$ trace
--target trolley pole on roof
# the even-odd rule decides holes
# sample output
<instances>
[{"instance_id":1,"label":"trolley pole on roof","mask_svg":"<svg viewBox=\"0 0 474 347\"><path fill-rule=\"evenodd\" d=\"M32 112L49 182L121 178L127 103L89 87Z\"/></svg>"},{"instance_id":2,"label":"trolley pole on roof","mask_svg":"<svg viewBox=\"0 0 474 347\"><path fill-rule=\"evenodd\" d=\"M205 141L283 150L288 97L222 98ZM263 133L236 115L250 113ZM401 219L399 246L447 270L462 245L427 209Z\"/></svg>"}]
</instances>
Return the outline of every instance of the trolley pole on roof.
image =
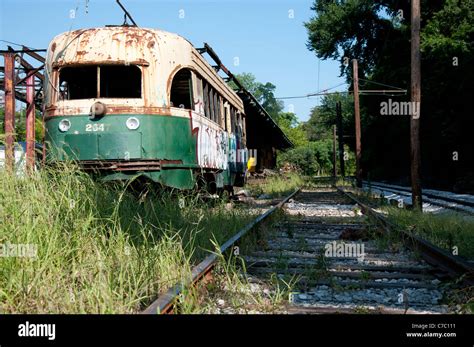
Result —
<instances>
[{"instance_id":1,"label":"trolley pole on roof","mask_svg":"<svg viewBox=\"0 0 474 347\"><path fill-rule=\"evenodd\" d=\"M420 129L421 99L420 48L420 0L412 0L411 3L411 98L413 113L410 119L410 124L411 164L412 203L415 209L422 210L421 168L421 159L419 133Z\"/></svg>"},{"instance_id":2,"label":"trolley pole on roof","mask_svg":"<svg viewBox=\"0 0 474 347\"><path fill-rule=\"evenodd\" d=\"M361 127L360 120L359 97L358 72L358 63L356 59L353 59L353 78L354 98L355 124L356 146L356 177L357 187L362 187L361 168L360 159L361 161Z\"/></svg>"},{"instance_id":3,"label":"trolley pole on roof","mask_svg":"<svg viewBox=\"0 0 474 347\"><path fill-rule=\"evenodd\" d=\"M125 19L125 23L123 24L126 24L126 18L128 17L131 21L135 27L139 27L138 26L130 14L125 7L121 4L120 0L116 0L117 3L121 8L124 12Z\"/></svg>"}]
</instances>

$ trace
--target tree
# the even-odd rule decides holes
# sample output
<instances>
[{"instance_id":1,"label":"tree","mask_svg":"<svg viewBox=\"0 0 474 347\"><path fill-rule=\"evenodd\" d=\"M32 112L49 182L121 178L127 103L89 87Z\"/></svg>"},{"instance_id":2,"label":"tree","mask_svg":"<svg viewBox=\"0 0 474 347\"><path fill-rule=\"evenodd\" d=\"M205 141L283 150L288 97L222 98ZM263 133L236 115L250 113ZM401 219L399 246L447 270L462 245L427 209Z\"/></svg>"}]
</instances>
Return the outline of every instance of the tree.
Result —
<instances>
[{"instance_id":1,"label":"tree","mask_svg":"<svg viewBox=\"0 0 474 347\"><path fill-rule=\"evenodd\" d=\"M288 137L295 147L300 147L305 146L309 143L304 127L303 123L298 122L296 115L294 113L286 112L279 114L277 123L279 126Z\"/></svg>"},{"instance_id":2,"label":"tree","mask_svg":"<svg viewBox=\"0 0 474 347\"><path fill-rule=\"evenodd\" d=\"M315 15L309 22L305 23L308 33L308 40L307 45L310 50L314 51L320 59L335 59L340 61L341 73L350 76L350 61L353 57L358 59L362 76L375 67L389 39L393 41L397 37L408 35L403 20L409 12L409 2L397 2L389 0L357 0L337 1L325 0L323 1L315 1L311 9L315 11Z\"/></svg>"},{"instance_id":3,"label":"tree","mask_svg":"<svg viewBox=\"0 0 474 347\"><path fill-rule=\"evenodd\" d=\"M463 191L474 191L474 149L470 132L474 125L472 95L472 80L474 76L474 0L424 0L421 5L422 26L421 30L422 68L421 146L422 150L422 176L425 184L445 189L462 188L457 182L463 182ZM308 32L308 47L321 59L336 59L340 61L341 72L350 82L352 75L350 59L358 58L361 89L381 89L374 82L409 89L410 75L410 52L409 33L410 3L388 0L320 0L314 2L313 9L315 16L305 24ZM381 102L386 102L390 97L394 101L409 101L409 96L369 96L361 95L362 146L362 165L365 173L375 179L397 180L401 183L408 183L410 158L409 137L409 116L381 116ZM312 138L319 136L324 132L323 121L329 116L324 108L317 108L308 123ZM455 152L463 156L463 160L453 160Z\"/></svg>"},{"instance_id":4,"label":"tree","mask_svg":"<svg viewBox=\"0 0 474 347\"><path fill-rule=\"evenodd\" d=\"M242 73L235 76L246 89L251 93L252 93L257 100L273 119L274 121L278 122L279 116L284 109L284 105L282 101L276 99L274 93L276 86L269 82L264 83L258 82L253 74L249 73ZM230 82L230 84L234 89L238 89L234 82Z\"/></svg>"},{"instance_id":5,"label":"tree","mask_svg":"<svg viewBox=\"0 0 474 347\"><path fill-rule=\"evenodd\" d=\"M332 171L332 141L328 139L312 142L307 142L306 146L301 146L294 148L282 153L278 158L278 162L279 166L283 166L284 163L289 163L296 167L303 175L312 176L318 175L319 176L329 175Z\"/></svg>"},{"instance_id":6,"label":"tree","mask_svg":"<svg viewBox=\"0 0 474 347\"><path fill-rule=\"evenodd\" d=\"M332 136L332 127L336 122L336 106L337 102L341 102L341 106L343 123L343 132L346 136L353 135L354 131L353 108L353 96L344 93L339 94L334 94L323 96L320 106L315 106L311 111L309 120L304 124L304 128L310 141L316 141L324 138L328 138ZM353 147L352 141L347 141L345 142Z\"/></svg>"},{"instance_id":7,"label":"tree","mask_svg":"<svg viewBox=\"0 0 474 347\"><path fill-rule=\"evenodd\" d=\"M347 104L351 102L351 98L344 94L331 96L324 98L322 106L313 110L314 114L311 118L309 123L299 122L295 114L290 112L283 112L283 103L275 99L274 94L275 86L268 82L264 84L256 81L255 77L251 74L246 73L236 76L240 81L259 101L294 145L294 148L283 152L279 152L277 158L279 167L288 162L299 169L303 174L311 176L318 175L329 175L332 169L332 137L326 135L334 120L335 103L339 101L343 102L345 111L344 114L345 123L350 122L350 113L347 112ZM309 134L317 133L320 128L322 136L313 136L310 140L308 137ZM354 156L352 155L350 163L354 162ZM349 165L349 172L354 165ZM315 116L321 114L323 117Z\"/></svg>"},{"instance_id":8,"label":"tree","mask_svg":"<svg viewBox=\"0 0 474 347\"><path fill-rule=\"evenodd\" d=\"M19 142L26 141L26 110L22 110L15 112L15 141ZM41 112L37 110L36 111L35 126L35 130L36 142L42 142L42 136L43 130L42 131L43 124L42 126ZM5 111L3 107L0 110L0 143L3 143L5 131L4 126L4 121Z\"/></svg>"}]
</instances>

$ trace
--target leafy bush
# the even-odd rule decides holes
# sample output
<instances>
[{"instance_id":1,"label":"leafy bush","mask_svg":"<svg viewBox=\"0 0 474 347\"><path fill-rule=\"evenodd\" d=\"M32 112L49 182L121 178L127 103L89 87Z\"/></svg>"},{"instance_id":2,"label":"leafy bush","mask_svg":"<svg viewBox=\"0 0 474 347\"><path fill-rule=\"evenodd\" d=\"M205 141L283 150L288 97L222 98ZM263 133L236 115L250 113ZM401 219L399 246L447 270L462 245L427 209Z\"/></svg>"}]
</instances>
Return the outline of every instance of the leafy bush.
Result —
<instances>
[{"instance_id":1,"label":"leafy bush","mask_svg":"<svg viewBox=\"0 0 474 347\"><path fill-rule=\"evenodd\" d=\"M281 166L285 163L289 163L297 167L298 170L303 174L308 176L319 175L327 175L331 173L332 167L332 144L330 140L320 140L322 141L311 142L307 146L299 147L289 150L280 154L278 158L279 166Z\"/></svg>"}]
</instances>

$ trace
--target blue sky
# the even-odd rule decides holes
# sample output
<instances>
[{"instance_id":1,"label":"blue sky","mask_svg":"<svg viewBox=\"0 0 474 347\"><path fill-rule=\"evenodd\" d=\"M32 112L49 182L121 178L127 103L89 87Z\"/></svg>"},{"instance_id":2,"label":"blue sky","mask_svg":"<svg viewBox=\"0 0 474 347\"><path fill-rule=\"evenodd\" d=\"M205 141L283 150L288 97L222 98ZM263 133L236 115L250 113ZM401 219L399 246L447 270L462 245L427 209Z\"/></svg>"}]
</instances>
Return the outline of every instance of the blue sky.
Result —
<instances>
[{"instance_id":1,"label":"blue sky","mask_svg":"<svg viewBox=\"0 0 474 347\"><path fill-rule=\"evenodd\" d=\"M222 61L234 74L245 72L253 73L259 82L271 82L276 85L276 96L282 97L308 94L343 83L344 79L339 77L339 64L334 61L321 61L319 67L320 72L318 81L318 58L306 48L307 34L303 25L313 14L311 10L312 0L195 0L181 1L159 0L121 0L140 27L157 28L180 34L189 40L197 47L201 47L203 42L209 43L220 57ZM122 24L124 15L114 0L0 0L0 39L23 44L36 48L46 48L50 40L59 33L72 29L103 26L107 24ZM300 120L307 120L311 108L319 103L317 97L285 100L285 109L294 111ZM71 10L78 9L74 18L70 18ZM0 48L6 48L6 43L0 41ZM345 90L345 85L334 90ZM84 9L88 2L88 14ZM235 66L237 56L239 65Z\"/></svg>"}]
</instances>

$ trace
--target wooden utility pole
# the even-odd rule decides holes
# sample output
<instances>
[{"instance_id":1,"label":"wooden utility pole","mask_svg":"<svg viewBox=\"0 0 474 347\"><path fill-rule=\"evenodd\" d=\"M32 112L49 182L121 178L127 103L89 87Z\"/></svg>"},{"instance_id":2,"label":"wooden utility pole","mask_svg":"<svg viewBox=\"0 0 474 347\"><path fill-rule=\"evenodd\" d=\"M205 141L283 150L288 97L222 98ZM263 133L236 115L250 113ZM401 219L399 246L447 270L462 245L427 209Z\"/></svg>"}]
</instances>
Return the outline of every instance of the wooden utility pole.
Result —
<instances>
[{"instance_id":1,"label":"wooden utility pole","mask_svg":"<svg viewBox=\"0 0 474 347\"><path fill-rule=\"evenodd\" d=\"M360 162L361 158L361 127L360 120L359 97L358 74L358 64L356 59L353 59L353 82L354 96L355 118L355 124L356 146L356 175L357 187L362 187L361 168Z\"/></svg>"},{"instance_id":2,"label":"wooden utility pole","mask_svg":"<svg viewBox=\"0 0 474 347\"><path fill-rule=\"evenodd\" d=\"M345 172L344 151L343 133L342 124L342 114L341 103L340 101L336 103L336 114L338 133L339 155L340 169L340 173L342 177L345 177Z\"/></svg>"},{"instance_id":3,"label":"wooden utility pole","mask_svg":"<svg viewBox=\"0 0 474 347\"><path fill-rule=\"evenodd\" d=\"M412 201L414 209L422 210L421 170L421 159L419 133L420 129L421 95L420 53L420 0L412 0L411 3L411 92L412 112L417 112L412 114L410 119L411 167Z\"/></svg>"},{"instance_id":4,"label":"wooden utility pole","mask_svg":"<svg viewBox=\"0 0 474 347\"><path fill-rule=\"evenodd\" d=\"M333 176L335 180L337 176L337 161L336 140L336 125L333 125Z\"/></svg>"}]
</instances>

